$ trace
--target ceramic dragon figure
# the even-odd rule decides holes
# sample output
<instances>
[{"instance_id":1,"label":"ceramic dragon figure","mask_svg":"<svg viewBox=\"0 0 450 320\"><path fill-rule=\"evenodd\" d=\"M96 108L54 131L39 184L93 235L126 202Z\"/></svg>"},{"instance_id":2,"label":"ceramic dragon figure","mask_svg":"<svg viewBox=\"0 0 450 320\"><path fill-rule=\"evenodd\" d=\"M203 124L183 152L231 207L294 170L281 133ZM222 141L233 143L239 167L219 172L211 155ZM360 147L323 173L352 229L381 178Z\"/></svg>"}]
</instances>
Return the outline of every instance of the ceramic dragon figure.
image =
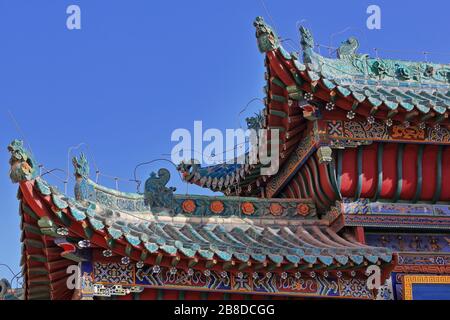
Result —
<instances>
[{"instance_id":1,"label":"ceramic dragon figure","mask_svg":"<svg viewBox=\"0 0 450 320\"><path fill-rule=\"evenodd\" d=\"M357 51L359 47L359 43L357 39L353 37L352 37L341 43L340 47L338 49L338 57L340 58L351 57L355 56Z\"/></svg>"},{"instance_id":2,"label":"ceramic dragon figure","mask_svg":"<svg viewBox=\"0 0 450 320\"><path fill-rule=\"evenodd\" d=\"M72 160L73 165L75 169L75 176L76 180L75 189L75 198L79 201L88 200L95 201L95 192L93 187L89 180L90 169L88 161L85 155L82 153L79 158L74 157Z\"/></svg>"},{"instance_id":3,"label":"ceramic dragon figure","mask_svg":"<svg viewBox=\"0 0 450 320\"><path fill-rule=\"evenodd\" d=\"M177 190L172 187L168 188L166 186L170 179L170 172L166 169L163 168L158 171L158 175L154 172L150 173L150 178L146 181L145 185L145 189L144 196L146 205L150 206L155 213L164 209L171 209L173 204L174 197L173 193Z\"/></svg>"},{"instance_id":4,"label":"ceramic dragon figure","mask_svg":"<svg viewBox=\"0 0 450 320\"><path fill-rule=\"evenodd\" d=\"M278 37L272 28L268 25L267 25L262 17L257 17L254 22L254 25L256 29L256 35L258 43L258 47L261 53L271 51L277 49L280 45Z\"/></svg>"},{"instance_id":5,"label":"ceramic dragon figure","mask_svg":"<svg viewBox=\"0 0 450 320\"><path fill-rule=\"evenodd\" d=\"M75 170L75 176L80 176L85 178L89 178L90 170L88 161L86 157L83 153L81 153L79 158L74 157L72 160Z\"/></svg>"},{"instance_id":6,"label":"ceramic dragon figure","mask_svg":"<svg viewBox=\"0 0 450 320\"><path fill-rule=\"evenodd\" d=\"M18 183L23 181L32 180L36 178L38 174L37 164L30 152L26 150L24 146L23 141L19 140L15 140L8 146L8 150L11 154L10 160L9 162L11 167L10 170L10 178L14 183Z\"/></svg>"},{"instance_id":7,"label":"ceramic dragon figure","mask_svg":"<svg viewBox=\"0 0 450 320\"><path fill-rule=\"evenodd\" d=\"M313 49L315 45L313 36L309 29L303 26L301 26L299 30L300 31L301 39L301 43L303 50L312 49Z\"/></svg>"},{"instance_id":8,"label":"ceramic dragon figure","mask_svg":"<svg viewBox=\"0 0 450 320\"><path fill-rule=\"evenodd\" d=\"M313 36L310 30L303 26L301 26L299 30L300 32L301 38L300 42L303 50L303 58L305 63L309 63L312 62L311 59L312 54L313 56L314 48L315 44Z\"/></svg>"}]
</instances>

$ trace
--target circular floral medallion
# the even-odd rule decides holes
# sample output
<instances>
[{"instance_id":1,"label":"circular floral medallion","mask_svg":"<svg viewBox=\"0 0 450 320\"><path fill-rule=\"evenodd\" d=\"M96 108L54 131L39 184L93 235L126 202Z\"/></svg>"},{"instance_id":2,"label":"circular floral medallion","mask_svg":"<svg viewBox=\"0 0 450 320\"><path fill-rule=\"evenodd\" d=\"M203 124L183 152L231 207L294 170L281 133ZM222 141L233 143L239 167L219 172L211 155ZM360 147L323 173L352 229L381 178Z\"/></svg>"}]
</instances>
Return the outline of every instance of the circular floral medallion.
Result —
<instances>
[{"instance_id":1,"label":"circular floral medallion","mask_svg":"<svg viewBox=\"0 0 450 320\"><path fill-rule=\"evenodd\" d=\"M69 232L67 228L61 227L62 228L58 228L56 232L58 235L63 236L68 236Z\"/></svg>"},{"instance_id":2,"label":"circular floral medallion","mask_svg":"<svg viewBox=\"0 0 450 320\"><path fill-rule=\"evenodd\" d=\"M270 213L275 216L280 216L282 214L283 210L282 206L278 203L271 203L270 206Z\"/></svg>"},{"instance_id":3,"label":"circular floral medallion","mask_svg":"<svg viewBox=\"0 0 450 320\"><path fill-rule=\"evenodd\" d=\"M241 207L242 207L242 212L246 215L252 215L255 211L254 205L252 203L248 202L244 202Z\"/></svg>"},{"instance_id":4,"label":"circular floral medallion","mask_svg":"<svg viewBox=\"0 0 450 320\"><path fill-rule=\"evenodd\" d=\"M113 256L113 252L110 250L104 250L103 252L103 256L108 258Z\"/></svg>"},{"instance_id":5,"label":"circular floral medallion","mask_svg":"<svg viewBox=\"0 0 450 320\"><path fill-rule=\"evenodd\" d=\"M304 216L308 215L308 214L310 210L309 206L305 204L299 204L297 208L297 213L300 215Z\"/></svg>"},{"instance_id":6,"label":"circular floral medallion","mask_svg":"<svg viewBox=\"0 0 450 320\"><path fill-rule=\"evenodd\" d=\"M158 274L159 274L161 270L160 266L156 265L152 268L153 273Z\"/></svg>"},{"instance_id":7,"label":"circular floral medallion","mask_svg":"<svg viewBox=\"0 0 450 320\"><path fill-rule=\"evenodd\" d=\"M210 205L210 207L211 211L215 214L219 214L223 212L224 210L224 205L222 201L212 201Z\"/></svg>"},{"instance_id":8,"label":"circular floral medallion","mask_svg":"<svg viewBox=\"0 0 450 320\"><path fill-rule=\"evenodd\" d=\"M196 207L196 205L194 201L190 199L189 200L185 200L182 204L182 209L183 207L184 212L189 213L193 213L195 211Z\"/></svg>"},{"instance_id":9,"label":"circular floral medallion","mask_svg":"<svg viewBox=\"0 0 450 320\"><path fill-rule=\"evenodd\" d=\"M78 242L78 245L81 249L88 248L91 246L91 242L88 240L82 240Z\"/></svg>"},{"instance_id":10,"label":"circular floral medallion","mask_svg":"<svg viewBox=\"0 0 450 320\"><path fill-rule=\"evenodd\" d=\"M445 261L444 257L440 256L435 259L436 264L441 265L445 265L446 262Z\"/></svg>"}]
</instances>

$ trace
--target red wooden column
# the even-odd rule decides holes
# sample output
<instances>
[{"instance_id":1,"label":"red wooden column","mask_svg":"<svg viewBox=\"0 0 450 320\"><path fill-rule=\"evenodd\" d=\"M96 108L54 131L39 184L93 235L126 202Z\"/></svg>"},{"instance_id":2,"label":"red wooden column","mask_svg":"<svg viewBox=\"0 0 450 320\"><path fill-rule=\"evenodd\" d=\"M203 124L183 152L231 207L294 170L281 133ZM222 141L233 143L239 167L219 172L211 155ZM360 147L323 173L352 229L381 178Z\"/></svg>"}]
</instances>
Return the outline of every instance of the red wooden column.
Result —
<instances>
[{"instance_id":1,"label":"red wooden column","mask_svg":"<svg viewBox=\"0 0 450 320\"><path fill-rule=\"evenodd\" d=\"M365 232L363 227L362 226L359 226L355 227L355 237L358 242L362 244L366 244L365 237Z\"/></svg>"}]
</instances>

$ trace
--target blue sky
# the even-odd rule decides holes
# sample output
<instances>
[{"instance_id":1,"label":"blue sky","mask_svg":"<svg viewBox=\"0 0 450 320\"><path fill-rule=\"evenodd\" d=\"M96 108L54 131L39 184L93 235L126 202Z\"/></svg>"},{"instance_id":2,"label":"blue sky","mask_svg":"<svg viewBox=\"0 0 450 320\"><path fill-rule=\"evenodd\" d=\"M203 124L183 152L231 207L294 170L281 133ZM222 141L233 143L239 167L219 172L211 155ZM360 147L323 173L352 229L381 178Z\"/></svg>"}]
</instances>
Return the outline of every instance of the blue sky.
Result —
<instances>
[{"instance_id":1,"label":"blue sky","mask_svg":"<svg viewBox=\"0 0 450 320\"><path fill-rule=\"evenodd\" d=\"M6 263L18 272L20 255L18 203L16 199L17 186L11 184L8 178L8 154L5 148L13 138L26 138L38 161L50 169L59 168L66 170L68 148L83 142L90 146L82 148L105 175L130 179L137 163L163 157L170 152L174 144L170 140L171 132L178 127L192 130L194 120L202 120L205 128L235 128L239 126L238 114L252 98L263 98L264 74L263 56L258 52L252 22L260 14L277 29L278 35L291 40L285 47L290 51L298 49L299 38L296 25L301 22L312 30L317 43L335 46L350 36L355 35L361 42L360 51L374 55L373 48L379 48L380 57L424 60L423 51L431 52L429 60L448 63L450 58L448 11L450 4L440 0L416 1L325 1L299 1L265 0L266 11L261 0L182 1L114 0L42 0L38 1L0 0L0 216L0 263ZM366 28L366 8L371 4L379 5L382 11L382 29L373 31ZM69 31L66 27L66 9L71 3L81 7L82 30ZM139 170L141 180L166 163L157 163ZM173 173L171 184L186 193L186 187L169 166ZM120 181L120 190L132 191L136 188L132 183ZM255 102L247 111L247 116L263 107ZM190 185L189 192L206 194L205 190ZM112 187L115 181L103 177L99 182ZM7 270L0 266L0 277L12 278ZM21 129L19 133L7 110L12 112ZM49 181L63 189L59 179L48 176ZM322 47L321 53L327 55L328 51ZM68 187L72 195L73 183Z\"/></svg>"}]
</instances>

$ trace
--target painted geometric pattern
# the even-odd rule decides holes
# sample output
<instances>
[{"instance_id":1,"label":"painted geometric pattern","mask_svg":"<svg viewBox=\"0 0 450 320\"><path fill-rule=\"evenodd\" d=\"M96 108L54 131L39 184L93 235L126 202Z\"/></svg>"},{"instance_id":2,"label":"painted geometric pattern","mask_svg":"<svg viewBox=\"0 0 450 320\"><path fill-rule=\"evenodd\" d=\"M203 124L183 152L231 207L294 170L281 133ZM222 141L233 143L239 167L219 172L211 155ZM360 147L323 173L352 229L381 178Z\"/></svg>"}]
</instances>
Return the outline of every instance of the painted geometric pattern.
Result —
<instances>
[{"instance_id":1,"label":"painted geometric pattern","mask_svg":"<svg viewBox=\"0 0 450 320\"><path fill-rule=\"evenodd\" d=\"M372 246L388 247L399 252L411 251L420 252L450 252L450 236L446 235L420 234L376 234L366 233L365 237L366 243Z\"/></svg>"},{"instance_id":2,"label":"painted geometric pattern","mask_svg":"<svg viewBox=\"0 0 450 320\"><path fill-rule=\"evenodd\" d=\"M394 292L392 284L392 279L390 278L386 280L385 284L381 286L379 290L377 295L376 300L394 300Z\"/></svg>"},{"instance_id":3,"label":"painted geometric pattern","mask_svg":"<svg viewBox=\"0 0 450 320\"><path fill-rule=\"evenodd\" d=\"M369 299L373 296L372 294L368 289L365 282L361 280L357 279L340 279L339 282L339 288L342 296L346 297L359 298L365 298Z\"/></svg>"},{"instance_id":4,"label":"painted geometric pattern","mask_svg":"<svg viewBox=\"0 0 450 320\"><path fill-rule=\"evenodd\" d=\"M256 272L252 273L239 272L235 274L224 271L219 272L210 270L200 271L190 269L186 270L156 266L148 266L138 269L131 265L125 266L115 263L106 264L94 263L95 284L110 285L119 284L143 288L150 287L179 287L185 289L204 289L208 290L253 293L291 294L302 296L311 296L346 297L372 299L373 295L367 288L364 280L353 278L347 279L343 278L335 279L321 276L307 277L303 274L298 273L294 274L283 273L281 274Z\"/></svg>"},{"instance_id":5,"label":"painted geometric pattern","mask_svg":"<svg viewBox=\"0 0 450 320\"><path fill-rule=\"evenodd\" d=\"M426 226L430 228L437 229L448 229L450 226L450 217L435 217L415 216L397 215L399 216L389 215L358 215L354 214L352 215L345 215L345 224L349 226L363 226L386 227L390 228L419 226L421 227Z\"/></svg>"},{"instance_id":6,"label":"painted geometric pattern","mask_svg":"<svg viewBox=\"0 0 450 320\"><path fill-rule=\"evenodd\" d=\"M134 277L134 267L131 265L125 265L118 263L109 263L105 264L99 263L94 263L94 282L98 283L121 284L132 284Z\"/></svg>"},{"instance_id":7,"label":"painted geometric pattern","mask_svg":"<svg viewBox=\"0 0 450 320\"><path fill-rule=\"evenodd\" d=\"M376 123L370 124L368 122L354 121L342 121L335 120L331 121L327 121L327 133L331 138L362 140L387 141L391 140L402 141L431 142L436 143L450 143L450 132L446 127L438 128L431 128L423 129L413 126L405 127L401 125L395 125L390 128L384 124L375 122Z\"/></svg>"},{"instance_id":8,"label":"painted geometric pattern","mask_svg":"<svg viewBox=\"0 0 450 320\"><path fill-rule=\"evenodd\" d=\"M349 199L344 199L341 205L342 212L346 214L405 214L409 215L442 216L440 217L446 216L450 217L450 205L415 204L390 203L372 202L368 199L363 199L356 201Z\"/></svg>"},{"instance_id":9,"label":"painted geometric pattern","mask_svg":"<svg viewBox=\"0 0 450 320\"><path fill-rule=\"evenodd\" d=\"M398 253L398 263L394 270L398 274L406 273L409 274L450 274L450 254L440 253Z\"/></svg>"},{"instance_id":10,"label":"painted geometric pattern","mask_svg":"<svg viewBox=\"0 0 450 320\"><path fill-rule=\"evenodd\" d=\"M401 265L441 265L443 266L450 265L450 255L416 254L399 254L398 259L398 264Z\"/></svg>"},{"instance_id":11,"label":"painted geometric pattern","mask_svg":"<svg viewBox=\"0 0 450 320\"><path fill-rule=\"evenodd\" d=\"M405 275L403 278L403 288L404 286L403 298L406 300L446 300L450 298L450 276L417 275Z\"/></svg>"}]
</instances>

